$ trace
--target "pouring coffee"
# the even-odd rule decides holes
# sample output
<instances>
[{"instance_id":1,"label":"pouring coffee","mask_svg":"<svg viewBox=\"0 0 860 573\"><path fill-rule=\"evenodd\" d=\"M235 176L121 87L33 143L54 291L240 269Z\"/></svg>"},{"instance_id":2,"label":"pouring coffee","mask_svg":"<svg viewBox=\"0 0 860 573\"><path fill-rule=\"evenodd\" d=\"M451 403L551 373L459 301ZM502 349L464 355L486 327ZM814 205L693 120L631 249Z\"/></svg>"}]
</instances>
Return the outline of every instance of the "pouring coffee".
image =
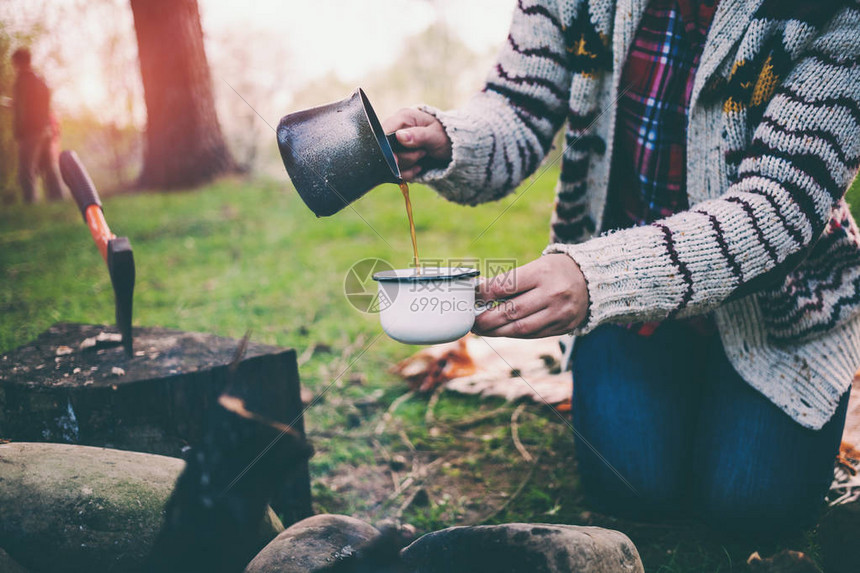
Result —
<instances>
[{"instance_id":1,"label":"pouring coffee","mask_svg":"<svg viewBox=\"0 0 860 573\"><path fill-rule=\"evenodd\" d=\"M390 305L379 314L383 328L394 340L412 344L433 344L453 340L462 336L470 330L478 313L475 308L475 278L479 273L473 269L439 269L422 273L408 184L403 180L394 153L403 150L394 133L386 134L364 91L358 87L349 97L336 102L289 114L281 119L277 131L279 149L285 166L295 188L307 206L319 217L330 216L340 211L378 185L385 183L398 184L404 198L413 250L413 268L374 275L379 284L380 299L388 299ZM426 158L422 161L426 168L442 167L437 160ZM435 292L433 297L421 296L428 292Z\"/></svg>"},{"instance_id":2,"label":"pouring coffee","mask_svg":"<svg viewBox=\"0 0 860 573\"><path fill-rule=\"evenodd\" d=\"M282 160L294 186L306 205L319 217L333 215L361 197L371 189L383 183L398 184L403 195L410 227L410 236L413 248L413 264L415 269L420 269L420 263L408 184L402 178L395 157L395 151L403 150L393 133L386 135L364 91L358 87L350 96L342 100L289 114L282 118L277 129L277 139Z\"/></svg>"}]
</instances>

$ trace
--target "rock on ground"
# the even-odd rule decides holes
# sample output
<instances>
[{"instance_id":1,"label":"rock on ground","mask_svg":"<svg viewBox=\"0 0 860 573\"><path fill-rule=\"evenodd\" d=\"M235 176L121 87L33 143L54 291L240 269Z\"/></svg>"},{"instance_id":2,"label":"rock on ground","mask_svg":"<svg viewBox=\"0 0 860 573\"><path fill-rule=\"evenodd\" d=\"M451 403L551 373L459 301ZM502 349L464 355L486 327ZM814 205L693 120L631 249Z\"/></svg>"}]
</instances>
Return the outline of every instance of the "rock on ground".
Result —
<instances>
[{"instance_id":1,"label":"rock on ground","mask_svg":"<svg viewBox=\"0 0 860 573\"><path fill-rule=\"evenodd\" d=\"M596 527L560 525L513 523L496 526L454 527L425 535L403 550L402 557L410 570L419 573L494 573L517 572L542 573L643 573L644 569L636 548L627 536L620 532Z\"/></svg>"},{"instance_id":2,"label":"rock on ground","mask_svg":"<svg viewBox=\"0 0 860 573\"><path fill-rule=\"evenodd\" d=\"M348 516L324 514L311 517L296 523L281 533L265 547L261 551L246 567L245 573L305 573L330 565L340 556L345 556L351 553L359 546L380 535L379 531L368 523Z\"/></svg>"},{"instance_id":3,"label":"rock on ground","mask_svg":"<svg viewBox=\"0 0 860 573\"><path fill-rule=\"evenodd\" d=\"M76 445L41 443L8 443L0 447L0 545L17 561L27 568L46 573L87 571L130 573L140 569L162 524L164 506L184 465L182 460L164 456ZM261 527L262 544L282 531L283 527L274 515L270 514Z\"/></svg>"}]
</instances>

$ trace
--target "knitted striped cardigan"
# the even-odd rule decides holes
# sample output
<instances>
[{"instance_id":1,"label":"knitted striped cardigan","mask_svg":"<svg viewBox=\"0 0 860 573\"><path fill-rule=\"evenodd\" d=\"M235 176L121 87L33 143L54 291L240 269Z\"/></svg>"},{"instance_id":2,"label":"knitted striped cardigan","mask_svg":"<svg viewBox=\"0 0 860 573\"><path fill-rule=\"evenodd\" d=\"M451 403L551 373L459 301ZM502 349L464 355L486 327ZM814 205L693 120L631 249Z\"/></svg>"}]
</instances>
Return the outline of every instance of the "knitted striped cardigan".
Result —
<instances>
[{"instance_id":1,"label":"knitted striped cardigan","mask_svg":"<svg viewBox=\"0 0 860 573\"><path fill-rule=\"evenodd\" d=\"M687 137L687 186L690 209L649 225L597 236L606 203L617 99L623 62L647 0L519 0L507 40L483 90L459 109L444 112L425 105L421 108L440 119L453 145L453 158L447 168L427 172L421 178L449 200L472 205L501 198L537 168L566 120L565 146L548 253L566 253L578 263L588 284L589 316L576 333L585 333L604 323L660 320L713 312L726 353L739 375L800 424L818 430L831 417L860 364L860 234L842 197L857 171L860 154L860 4L849 0L720 0L698 68L690 104Z\"/></svg>"}]
</instances>

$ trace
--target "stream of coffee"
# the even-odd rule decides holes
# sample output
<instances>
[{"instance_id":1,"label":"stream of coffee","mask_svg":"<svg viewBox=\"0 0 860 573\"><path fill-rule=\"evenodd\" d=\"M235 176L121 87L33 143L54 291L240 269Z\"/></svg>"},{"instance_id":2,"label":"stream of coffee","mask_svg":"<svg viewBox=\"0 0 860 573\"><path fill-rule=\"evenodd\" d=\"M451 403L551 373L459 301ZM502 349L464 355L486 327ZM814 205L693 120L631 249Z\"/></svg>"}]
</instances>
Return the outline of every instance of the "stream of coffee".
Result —
<instances>
[{"instance_id":1,"label":"stream of coffee","mask_svg":"<svg viewBox=\"0 0 860 573\"><path fill-rule=\"evenodd\" d=\"M410 232L413 249L413 261L417 276L421 274L419 255L416 236L415 227L413 216L412 206L409 193L409 188L407 183L404 181L399 184L399 186L405 200L406 209L410 228Z\"/></svg>"}]
</instances>

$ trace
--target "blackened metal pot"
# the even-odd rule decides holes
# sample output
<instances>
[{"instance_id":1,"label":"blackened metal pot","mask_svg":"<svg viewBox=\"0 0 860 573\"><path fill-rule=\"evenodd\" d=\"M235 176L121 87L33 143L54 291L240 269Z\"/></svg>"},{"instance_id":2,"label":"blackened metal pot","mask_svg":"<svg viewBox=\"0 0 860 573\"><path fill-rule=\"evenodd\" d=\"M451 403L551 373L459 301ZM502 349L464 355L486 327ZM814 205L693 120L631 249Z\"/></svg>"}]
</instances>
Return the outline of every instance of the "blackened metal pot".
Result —
<instances>
[{"instance_id":1,"label":"blackened metal pot","mask_svg":"<svg viewBox=\"0 0 860 573\"><path fill-rule=\"evenodd\" d=\"M319 217L333 215L381 183L398 183L402 181L391 144L391 138L387 137L364 91L358 88L347 98L336 102L289 114L281 119L277 131L279 149L285 166L294 186L308 207Z\"/></svg>"}]
</instances>

